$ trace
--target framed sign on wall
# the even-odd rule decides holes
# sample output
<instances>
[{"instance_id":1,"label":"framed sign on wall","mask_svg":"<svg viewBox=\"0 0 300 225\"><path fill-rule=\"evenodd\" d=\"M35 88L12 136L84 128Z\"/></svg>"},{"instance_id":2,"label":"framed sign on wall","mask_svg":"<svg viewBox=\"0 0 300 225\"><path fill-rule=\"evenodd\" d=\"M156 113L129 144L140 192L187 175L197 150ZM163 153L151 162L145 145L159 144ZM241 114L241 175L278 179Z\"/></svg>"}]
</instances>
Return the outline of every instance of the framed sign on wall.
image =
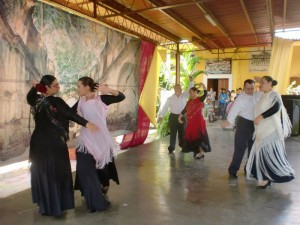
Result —
<instances>
[{"instance_id":1,"label":"framed sign on wall","mask_svg":"<svg viewBox=\"0 0 300 225\"><path fill-rule=\"evenodd\" d=\"M232 73L231 60L232 59L206 59L205 66L205 70L207 74L230 74Z\"/></svg>"}]
</instances>

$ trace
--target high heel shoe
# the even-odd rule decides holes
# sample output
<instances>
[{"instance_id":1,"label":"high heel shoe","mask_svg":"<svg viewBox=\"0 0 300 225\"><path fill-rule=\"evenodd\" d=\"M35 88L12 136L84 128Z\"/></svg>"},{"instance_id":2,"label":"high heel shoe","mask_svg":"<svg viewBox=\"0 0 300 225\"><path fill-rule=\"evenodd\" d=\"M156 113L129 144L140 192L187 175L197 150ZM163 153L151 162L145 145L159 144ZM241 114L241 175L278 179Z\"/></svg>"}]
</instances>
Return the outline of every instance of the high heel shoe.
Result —
<instances>
[{"instance_id":1,"label":"high heel shoe","mask_svg":"<svg viewBox=\"0 0 300 225\"><path fill-rule=\"evenodd\" d=\"M204 159L205 154L204 153L200 154L202 153L198 153L197 155L196 153L195 159L202 159L203 158Z\"/></svg>"},{"instance_id":2,"label":"high heel shoe","mask_svg":"<svg viewBox=\"0 0 300 225\"><path fill-rule=\"evenodd\" d=\"M258 184L257 189L262 189L271 188L272 183L269 179L267 183L267 184L263 185L259 185Z\"/></svg>"}]
</instances>

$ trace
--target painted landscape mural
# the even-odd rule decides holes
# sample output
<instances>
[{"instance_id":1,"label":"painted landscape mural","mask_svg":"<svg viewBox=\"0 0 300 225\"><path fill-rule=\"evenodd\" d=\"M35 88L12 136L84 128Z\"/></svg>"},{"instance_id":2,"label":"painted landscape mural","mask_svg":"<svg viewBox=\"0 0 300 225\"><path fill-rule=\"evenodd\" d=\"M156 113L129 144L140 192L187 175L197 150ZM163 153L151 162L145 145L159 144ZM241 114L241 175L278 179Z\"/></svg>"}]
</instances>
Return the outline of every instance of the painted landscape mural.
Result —
<instances>
[{"instance_id":1,"label":"painted landscape mural","mask_svg":"<svg viewBox=\"0 0 300 225\"><path fill-rule=\"evenodd\" d=\"M43 74L52 74L56 76L61 85L60 96L70 105L74 104L78 98L76 91L76 81L83 76L89 76L99 82L104 82L109 86L123 92L127 99L120 104L111 105L108 117L108 125L112 135L123 134L135 130L137 125L137 113L138 101L140 40L108 28L97 23L34 0L0 0L0 124L0 162L25 153L29 143L30 136L34 123L30 115L30 109L26 102L26 95L30 87L30 80L38 81ZM75 124L71 124L71 138L76 138L78 128Z\"/></svg>"}]
</instances>

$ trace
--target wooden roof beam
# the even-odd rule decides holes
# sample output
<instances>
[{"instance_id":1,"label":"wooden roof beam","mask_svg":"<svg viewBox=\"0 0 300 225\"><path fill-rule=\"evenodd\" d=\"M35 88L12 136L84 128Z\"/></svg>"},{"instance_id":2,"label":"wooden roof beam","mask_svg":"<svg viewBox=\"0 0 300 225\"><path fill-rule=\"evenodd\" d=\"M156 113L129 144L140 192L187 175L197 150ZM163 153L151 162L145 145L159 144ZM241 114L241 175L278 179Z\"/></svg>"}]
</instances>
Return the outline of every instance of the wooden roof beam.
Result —
<instances>
[{"instance_id":1,"label":"wooden roof beam","mask_svg":"<svg viewBox=\"0 0 300 225\"><path fill-rule=\"evenodd\" d=\"M197 38L196 37L192 37L192 38L191 42L199 48L201 49L205 49L208 47L204 45L206 44L205 43Z\"/></svg>"},{"instance_id":2,"label":"wooden roof beam","mask_svg":"<svg viewBox=\"0 0 300 225\"><path fill-rule=\"evenodd\" d=\"M249 15L248 11L244 2L244 0L240 0L241 5L243 9L245 15L251 28L256 40L256 43L259 44L259 43L256 33L255 29Z\"/></svg>"},{"instance_id":3,"label":"wooden roof beam","mask_svg":"<svg viewBox=\"0 0 300 225\"><path fill-rule=\"evenodd\" d=\"M77 2L76 0L76 5L82 5L89 4L93 2L93 0L84 0L81 2Z\"/></svg>"},{"instance_id":4,"label":"wooden roof beam","mask_svg":"<svg viewBox=\"0 0 300 225\"><path fill-rule=\"evenodd\" d=\"M207 14L211 17L213 18L213 19L216 23L218 29L226 36L229 41L233 46L231 47L235 47L236 45L233 41L228 33L218 20L216 18L212 12L203 4L205 3L197 3L198 8L205 14Z\"/></svg>"},{"instance_id":5,"label":"wooden roof beam","mask_svg":"<svg viewBox=\"0 0 300 225\"><path fill-rule=\"evenodd\" d=\"M240 48L255 47L260 47L271 46L272 42L266 42L264 43L255 44L243 45L238 45L233 48ZM209 48L205 49L202 50L205 50L212 51L218 49L216 48ZM221 50L227 49L231 49L234 47L228 47L219 49L219 50L223 49ZM202 51L200 50L194 50L197 51Z\"/></svg>"},{"instance_id":6,"label":"wooden roof beam","mask_svg":"<svg viewBox=\"0 0 300 225\"><path fill-rule=\"evenodd\" d=\"M287 1L288 0L284 0L283 15L283 31L285 31L286 16Z\"/></svg>"},{"instance_id":7,"label":"wooden roof beam","mask_svg":"<svg viewBox=\"0 0 300 225\"><path fill-rule=\"evenodd\" d=\"M274 24L272 4L272 0L266 0L267 11L268 13L270 25L271 39L273 43L274 31Z\"/></svg>"},{"instance_id":8,"label":"wooden roof beam","mask_svg":"<svg viewBox=\"0 0 300 225\"><path fill-rule=\"evenodd\" d=\"M93 5L94 10L93 11L89 11L82 8L79 8L77 4L71 3L67 0L43 0L43 2L48 3L52 5L57 7L59 5L66 8L73 10L84 15L88 17L94 18L105 24L106 24L120 31L124 31L128 33L130 33L141 38L151 41L156 44L159 44L156 40L148 36L145 36L145 34L137 31L135 31L114 22L109 22L102 20L99 19L95 13L95 5L99 3L97 3ZM167 34L164 35L155 30L146 28L146 26L144 26L146 30L147 29L158 35L162 36L171 41L172 41L176 42L181 40L180 38L173 34L167 31ZM131 21L137 26L140 26L137 22L132 19L127 18ZM167 36L168 33L173 36L171 37ZM108 6L107 9L113 11ZM92 2L96 1L98 0L92 0L94 1ZM171 38L176 37L173 39ZM101 6L99 7L101 7L105 7ZM161 28L162 29L164 30L165 29Z\"/></svg>"},{"instance_id":9,"label":"wooden roof beam","mask_svg":"<svg viewBox=\"0 0 300 225\"><path fill-rule=\"evenodd\" d=\"M141 9L136 10L132 10L125 12L118 13L110 15L104 16L102 18L112 17L117 16L121 16L125 15L134 14L142 13L146 11L151 11L162 10L174 8L179 7L186 6L199 3L210 1L211 0L194 0L194 1L179 3L167 5L161 6L152 7L148 7ZM103 2L104 4L106 3L104 2Z\"/></svg>"},{"instance_id":10,"label":"wooden roof beam","mask_svg":"<svg viewBox=\"0 0 300 225\"><path fill-rule=\"evenodd\" d=\"M180 42L181 38L168 31L154 23L153 23L147 19L137 14L131 14L122 16L140 25L145 27L150 30L159 34L175 42ZM115 13L124 13L130 11L130 9L129 9L123 5L113 0L109 0L111 1L102 1L104 2L97 1L97 4L101 7L108 9ZM101 20L102 20L102 17L97 18Z\"/></svg>"},{"instance_id":11,"label":"wooden roof beam","mask_svg":"<svg viewBox=\"0 0 300 225\"><path fill-rule=\"evenodd\" d=\"M206 44L202 47L207 47L207 43L208 39L198 30L193 26L186 21L176 13L170 9L161 10L161 12L162 12L172 19L174 21L186 29L193 33L196 37L197 38L201 40L201 42L205 43ZM151 3L159 7L163 6L163 4L162 3L158 3L153 0L147 0ZM217 48L219 48L219 46L212 41L209 41Z\"/></svg>"}]
</instances>

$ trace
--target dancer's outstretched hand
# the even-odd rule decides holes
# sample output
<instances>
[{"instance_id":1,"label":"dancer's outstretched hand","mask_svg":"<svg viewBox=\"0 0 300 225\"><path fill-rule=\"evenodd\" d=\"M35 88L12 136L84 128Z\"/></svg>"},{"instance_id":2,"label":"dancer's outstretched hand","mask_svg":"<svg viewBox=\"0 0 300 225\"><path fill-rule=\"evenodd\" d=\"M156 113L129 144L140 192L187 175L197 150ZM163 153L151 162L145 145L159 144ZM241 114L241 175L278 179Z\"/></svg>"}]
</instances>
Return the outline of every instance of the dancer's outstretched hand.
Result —
<instances>
[{"instance_id":1,"label":"dancer's outstretched hand","mask_svg":"<svg viewBox=\"0 0 300 225\"><path fill-rule=\"evenodd\" d=\"M203 83L199 83L199 86L203 88L203 90L206 90L206 85Z\"/></svg>"},{"instance_id":2,"label":"dancer's outstretched hand","mask_svg":"<svg viewBox=\"0 0 300 225\"><path fill-rule=\"evenodd\" d=\"M94 124L90 122L88 122L86 126L86 128L92 132L96 132L99 131L99 128Z\"/></svg>"},{"instance_id":3,"label":"dancer's outstretched hand","mask_svg":"<svg viewBox=\"0 0 300 225\"><path fill-rule=\"evenodd\" d=\"M226 120L224 120L221 124L221 126L223 129L229 126L230 124L230 122Z\"/></svg>"},{"instance_id":4,"label":"dancer's outstretched hand","mask_svg":"<svg viewBox=\"0 0 300 225\"><path fill-rule=\"evenodd\" d=\"M260 115L256 117L254 121L254 124L257 125L259 124L262 119L264 119L262 115Z\"/></svg>"},{"instance_id":5,"label":"dancer's outstretched hand","mask_svg":"<svg viewBox=\"0 0 300 225\"><path fill-rule=\"evenodd\" d=\"M178 122L181 124L185 123L184 122L182 119L183 115L181 113L178 118Z\"/></svg>"},{"instance_id":6,"label":"dancer's outstretched hand","mask_svg":"<svg viewBox=\"0 0 300 225\"><path fill-rule=\"evenodd\" d=\"M36 87L36 82L32 80L31 79L30 83L32 87Z\"/></svg>"},{"instance_id":7,"label":"dancer's outstretched hand","mask_svg":"<svg viewBox=\"0 0 300 225\"><path fill-rule=\"evenodd\" d=\"M102 94L110 94L116 96L120 95L119 94L119 91L113 89L108 87L108 85L103 83L100 83L98 87L98 91Z\"/></svg>"},{"instance_id":8,"label":"dancer's outstretched hand","mask_svg":"<svg viewBox=\"0 0 300 225\"><path fill-rule=\"evenodd\" d=\"M100 83L98 87L98 91L102 93L108 93L112 90L106 85L108 84Z\"/></svg>"}]
</instances>

